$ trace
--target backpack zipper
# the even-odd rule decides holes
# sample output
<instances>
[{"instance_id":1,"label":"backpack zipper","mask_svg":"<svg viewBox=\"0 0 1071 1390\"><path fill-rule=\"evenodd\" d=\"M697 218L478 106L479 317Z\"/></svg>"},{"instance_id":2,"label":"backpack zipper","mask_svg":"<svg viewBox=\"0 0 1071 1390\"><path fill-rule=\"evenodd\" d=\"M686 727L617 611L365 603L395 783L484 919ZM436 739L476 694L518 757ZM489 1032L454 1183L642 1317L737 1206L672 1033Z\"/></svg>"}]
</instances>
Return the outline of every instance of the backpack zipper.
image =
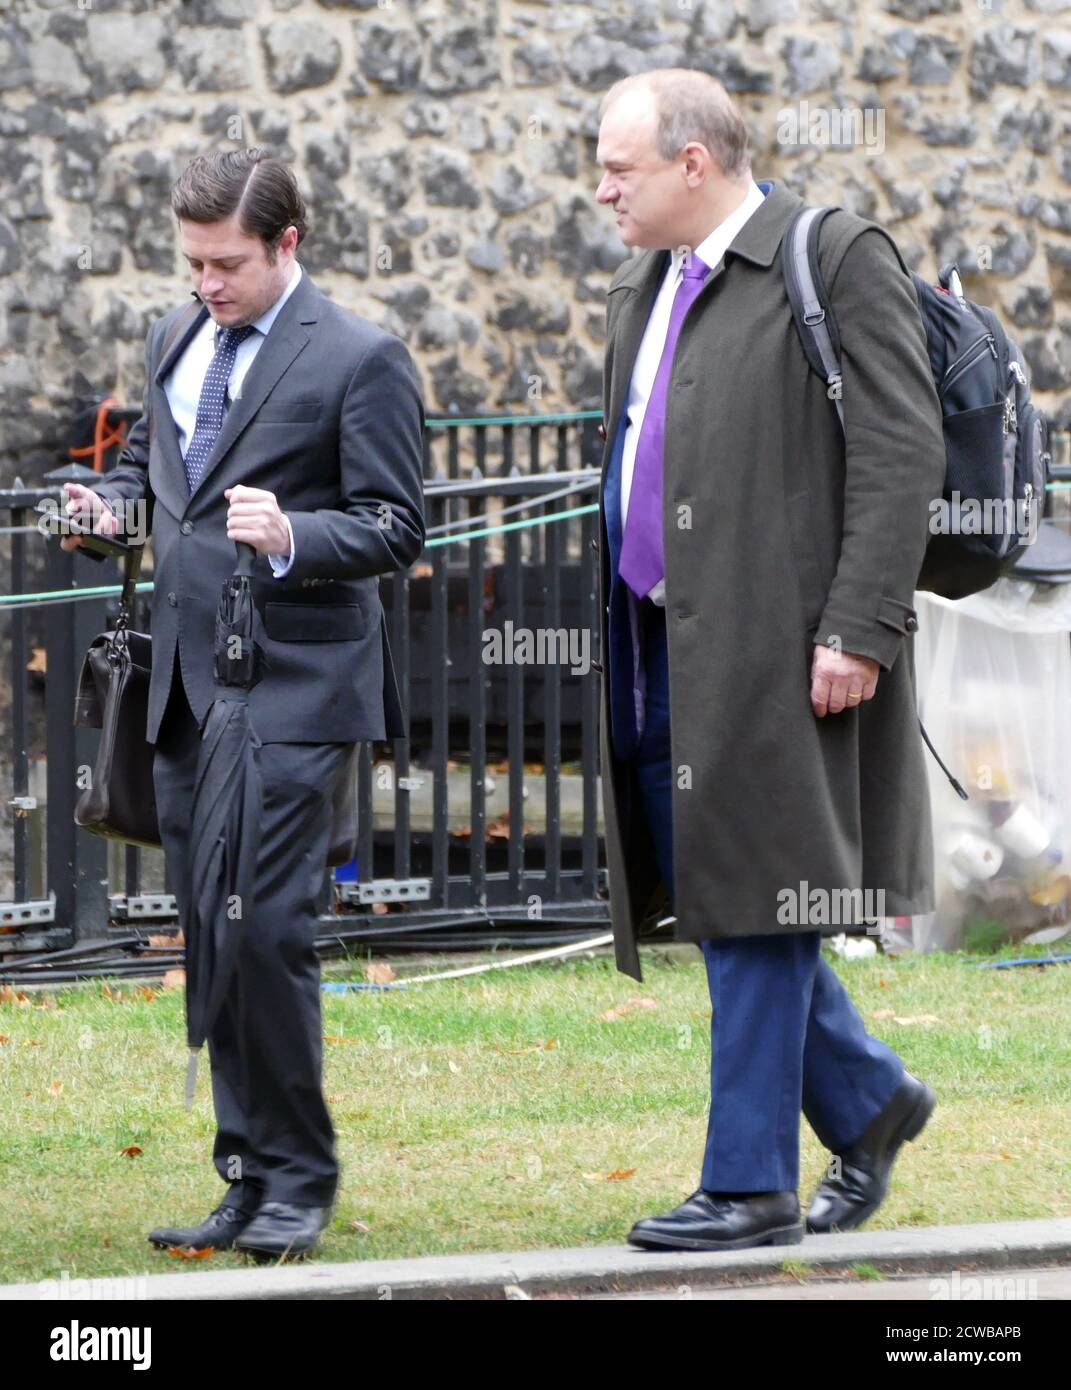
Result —
<instances>
[{"instance_id":1,"label":"backpack zipper","mask_svg":"<svg viewBox=\"0 0 1071 1390\"><path fill-rule=\"evenodd\" d=\"M976 340L956 359L947 368L942 379L940 393L942 397L950 387L976 360L980 354L977 349L987 346L994 359L998 361L998 354L995 346L994 335L987 332L983 337Z\"/></svg>"}]
</instances>

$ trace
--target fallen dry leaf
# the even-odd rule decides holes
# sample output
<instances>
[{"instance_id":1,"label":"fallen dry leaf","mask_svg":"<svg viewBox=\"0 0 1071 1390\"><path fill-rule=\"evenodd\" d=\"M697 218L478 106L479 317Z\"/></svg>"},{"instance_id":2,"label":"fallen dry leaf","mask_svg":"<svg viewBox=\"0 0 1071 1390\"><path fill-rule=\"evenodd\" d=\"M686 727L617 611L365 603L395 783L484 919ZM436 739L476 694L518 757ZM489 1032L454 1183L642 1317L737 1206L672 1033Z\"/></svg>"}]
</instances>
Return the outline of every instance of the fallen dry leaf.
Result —
<instances>
[{"instance_id":1,"label":"fallen dry leaf","mask_svg":"<svg viewBox=\"0 0 1071 1390\"><path fill-rule=\"evenodd\" d=\"M161 988L165 990L185 988L186 979L186 973L184 969L179 968L168 970L163 976L161 982Z\"/></svg>"},{"instance_id":2,"label":"fallen dry leaf","mask_svg":"<svg viewBox=\"0 0 1071 1390\"><path fill-rule=\"evenodd\" d=\"M173 1246L168 1248L168 1254L183 1259L203 1259L211 1257L214 1252L214 1247L208 1247L201 1249L190 1249Z\"/></svg>"},{"instance_id":3,"label":"fallen dry leaf","mask_svg":"<svg viewBox=\"0 0 1071 1390\"><path fill-rule=\"evenodd\" d=\"M359 1039L336 1035L323 1035L323 1041L334 1044L346 1043L353 1044L358 1042Z\"/></svg>"},{"instance_id":4,"label":"fallen dry leaf","mask_svg":"<svg viewBox=\"0 0 1071 1390\"><path fill-rule=\"evenodd\" d=\"M50 1084L49 1090L49 1094L57 1097L63 1092L64 1086L62 1082L54 1082Z\"/></svg>"},{"instance_id":5,"label":"fallen dry leaf","mask_svg":"<svg viewBox=\"0 0 1071 1390\"><path fill-rule=\"evenodd\" d=\"M10 1044L11 1039L7 1036L0 1033L0 1045Z\"/></svg>"},{"instance_id":6,"label":"fallen dry leaf","mask_svg":"<svg viewBox=\"0 0 1071 1390\"><path fill-rule=\"evenodd\" d=\"M131 1157L143 1155L143 1149L137 1145L130 1145L120 1151L121 1156Z\"/></svg>"},{"instance_id":7,"label":"fallen dry leaf","mask_svg":"<svg viewBox=\"0 0 1071 1390\"><path fill-rule=\"evenodd\" d=\"M355 1219L349 1223L349 1228L358 1233L364 1234L370 1232L370 1227L362 1221Z\"/></svg>"},{"instance_id":8,"label":"fallen dry leaf","mask_svg":"<svg viewBox=\"0 0 1071 1390\"><path fill-rule=\"evenodd\" d=\"M115 1002L122 1002L124 998L123 992L120 990L113 991L106 982L102 986L102 991L105 997Z\"/></svg>"},{"instance_id":9,"label":"fallen dry leaf","mask_svg":"<svg viewBox=\"0 0 1071 1390\"><path fill-rule=\"evenodd\" d=\"M152 987L145 985L137 987L136 993L139 998L146 1002L154 1002L158 994Z\"/></svg>"},{"instance_id":10,"label":"fallen dry leaf","mask_svg":"<svg viewBox=\"0 0 1071 1390\"><path fill-rule=\"evenodd\" d=\"M365 975L367 982L381 984L392 982L397 978L394 970L388 962L372 962L366 966Z\"/></svg>"},{"instance_id":11,"label":"fallen dry leaf","mask_svg":"<svg viewBox=\"0 0 1071 1390\"><path fill-rule=\"evenodd\" d=\"M638 1169L632 1168L630 1169L616 1169L607 1174L599 1173L587 1173L583 1175L585 1179L595 1181L623 1181L632 1177Z\"/></svg>"},{"instance_id":12,"label":"fallen dry leaf","mask_svg":"<svg viewBox=\"0 0 1071 1390\"><path fill-rule=\"evenodd\" d=\"M657 1001L652 998L636 996L629 999L609 1010L598 1017L598 1021L618 1021L636 1010L657 1008Z\"/></svg>"},{"instance_id":13,"label":"fallen dry leaf","mask_svg":"<svg viewBox=\"0 0 1071 1390\"><path fill-rule=\"evenodd\" d=\"M556 1049L558 1045L556 1038L544 1041L538 1041L531 1045L525 1047L514 1049L508 1049L500 1047L496 1049L508 1055L520 1055L532 1052L536 1052Z\"/></svg>"}]
</instances>

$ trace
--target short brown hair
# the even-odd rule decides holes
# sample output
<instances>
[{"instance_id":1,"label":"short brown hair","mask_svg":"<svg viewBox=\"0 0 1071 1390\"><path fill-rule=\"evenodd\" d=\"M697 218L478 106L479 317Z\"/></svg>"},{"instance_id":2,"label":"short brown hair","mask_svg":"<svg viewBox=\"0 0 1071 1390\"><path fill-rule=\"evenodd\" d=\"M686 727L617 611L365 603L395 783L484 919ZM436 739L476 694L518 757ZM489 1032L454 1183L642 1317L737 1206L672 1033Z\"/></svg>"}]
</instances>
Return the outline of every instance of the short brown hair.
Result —
<instances>
[{"instance_id":1,"label":"short brown hair","mask_svg":"<svg viewBox=\"0 0 1071 1390\"><path fill-rule=\"evenodd\" d=\"M231 151L218 151L195 158L174 183L171 190L171 206L176 218L204 224L226 220L237 211L241 230L247 235L257 236L266 244L271 260L286 228L293 224L297 228L299 245L308 231L305 205L292 170L281 160L256 147Z\"/></svg>"},{"instance_id":2,"label":"short brown hair","mask_svg":"<svg viewBox=\"0 0 1071 1390\"><path fill-rule=\"evenodd\" d=\"M613 102L626 91L641 87L652 92L657 115L655 147L662 160L673 160L688 142L695 141L705 145L727 178L739 179L749 176L751 170L747 126L722 84L710 75L695 69L670 68L657 69L623 78L608 90L599 105L600 119Z\"/></svg>"}]
</instances>

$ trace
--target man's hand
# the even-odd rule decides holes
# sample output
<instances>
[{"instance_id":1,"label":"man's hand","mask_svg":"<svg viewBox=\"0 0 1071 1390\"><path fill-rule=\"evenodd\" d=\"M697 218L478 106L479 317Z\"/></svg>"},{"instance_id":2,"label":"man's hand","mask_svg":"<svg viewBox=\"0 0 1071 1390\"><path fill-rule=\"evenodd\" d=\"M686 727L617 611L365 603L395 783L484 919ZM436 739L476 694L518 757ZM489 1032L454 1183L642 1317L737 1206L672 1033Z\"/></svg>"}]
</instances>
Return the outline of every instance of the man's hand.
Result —
<instances>
[{"instance_id":1,"label":"man's hand","mask_svg":"<svg viewBox=\"0 0 1071 1390\"><path fill-rule=\"evenodd\" d=\"M811 703L816 717L824 717L827 712L836 714L872 698L876 690L880 666L878 662L868 657L839 652L823 644L815 644L811 675Z\"/></svg>"},{"instance_id":2,"label":"man's hand","mask_svg":"<svg viewBox=\"0 0 1071 1390\"><path fill-rule=\"evenodd\" d=\"M258 553L285 557L291 552L288 528L273 492L241 485L225 489L224 495L229 501L227 520L227 535L231 540L246 542L254 546Z\"/></svg>"},{"instance_id":3,"label":"man's hand","mask_svg":"<svg viewBox=\"0 0 1071 1390\"><path fill-rule=\"evenodd\" d=\"M107 536L115 536L119 529L119 521L105 501L93 490L77 483L66 482L62 485L67 496L65 511L69 521L82 527L84 531L94 531ZM61 550L72 551L82 545L83 537L79 534L71 534L60 538Z\"/></svg>"}]
</instances>

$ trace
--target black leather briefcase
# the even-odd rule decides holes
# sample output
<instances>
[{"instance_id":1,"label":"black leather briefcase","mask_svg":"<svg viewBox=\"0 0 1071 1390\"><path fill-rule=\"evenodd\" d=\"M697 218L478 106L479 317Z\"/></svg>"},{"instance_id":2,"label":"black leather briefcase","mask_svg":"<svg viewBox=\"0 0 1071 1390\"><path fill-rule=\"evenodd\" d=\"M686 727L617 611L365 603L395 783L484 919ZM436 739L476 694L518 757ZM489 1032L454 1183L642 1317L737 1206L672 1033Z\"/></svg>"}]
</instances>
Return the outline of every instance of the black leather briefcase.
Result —
<instances>
[{"instance_id":1,"label":"black leather briefcase","mask_svg":"<svg viewBox=\"0 0 1071 1390\"><path fill-rule=\"evenodd\" d=\"M116 627L94 638L85 654L76 693L74 725L101 729L101 738L90 780L77 801L74 814L76 824L92 833L148 848L161 848L153 778L154 746L145 739L152 657L151 635L132 630L129 625L143 548L105 537L85 535L82 545L124 558L124 581ZM355 747L335 790L332 807L332 828L327 863L330 868L351 861L357 851L357 818L354 777Z\"/></svg>"}]
</instances>

